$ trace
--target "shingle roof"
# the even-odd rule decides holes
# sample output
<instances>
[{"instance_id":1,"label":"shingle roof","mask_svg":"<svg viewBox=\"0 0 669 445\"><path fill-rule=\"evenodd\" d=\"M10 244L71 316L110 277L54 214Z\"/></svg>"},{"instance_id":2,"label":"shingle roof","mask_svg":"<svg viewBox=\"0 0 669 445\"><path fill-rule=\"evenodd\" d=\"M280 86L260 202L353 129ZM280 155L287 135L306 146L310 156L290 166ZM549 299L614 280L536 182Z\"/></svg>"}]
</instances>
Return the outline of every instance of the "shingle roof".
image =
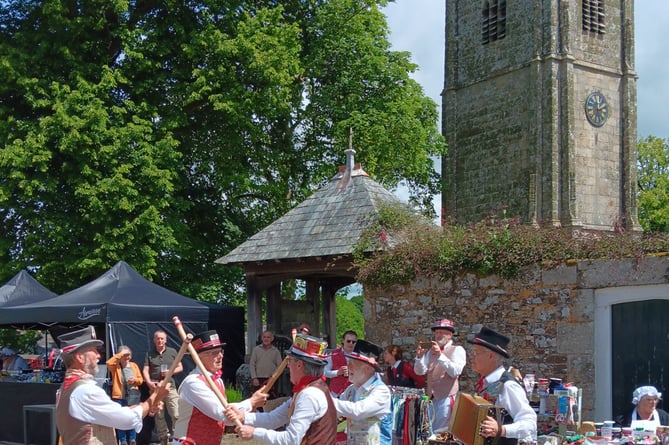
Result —
<instances>
[{"instance_id":1,"label":"shingle roof","mask_svg":"<svg viewBox=\"0 0 669 445\"><path fill-rule=\"evenodd\" d=\"M220 264L233 264L351 254L364 229L373 222L381 203L400 203L399 199L373 180L358 166L342 170L330 182L283 216L253 236L226 255L215 261Z\"/></svg>"}]
</instances>

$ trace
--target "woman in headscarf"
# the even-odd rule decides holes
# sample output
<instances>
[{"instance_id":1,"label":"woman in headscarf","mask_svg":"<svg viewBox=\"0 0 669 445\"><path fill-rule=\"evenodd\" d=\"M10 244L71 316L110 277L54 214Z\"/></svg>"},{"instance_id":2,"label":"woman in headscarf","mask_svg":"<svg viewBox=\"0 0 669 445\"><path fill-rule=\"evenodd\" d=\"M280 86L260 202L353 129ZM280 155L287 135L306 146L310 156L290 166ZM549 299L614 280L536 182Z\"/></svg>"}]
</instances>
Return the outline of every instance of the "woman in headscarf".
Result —
<instances>
[{"instance_id":1,"label":"woman in headscarf","mask_svg":"<svg viewBox=\"0 0 669 445\"><path fill-rule=\"evenodd\" d=\"M651 424L656 428L661 425L669 425L669 413L661 409L657 408L658 401L661 400L662 393L658 392L656 388L652 386L640 386L634 392L632 402L635 406L632 410L625 414L618 417L617 422L624 427L630 427L633 421L643 421L650 422L646 426L652 428Z\"/></svg>"}]
</instances>

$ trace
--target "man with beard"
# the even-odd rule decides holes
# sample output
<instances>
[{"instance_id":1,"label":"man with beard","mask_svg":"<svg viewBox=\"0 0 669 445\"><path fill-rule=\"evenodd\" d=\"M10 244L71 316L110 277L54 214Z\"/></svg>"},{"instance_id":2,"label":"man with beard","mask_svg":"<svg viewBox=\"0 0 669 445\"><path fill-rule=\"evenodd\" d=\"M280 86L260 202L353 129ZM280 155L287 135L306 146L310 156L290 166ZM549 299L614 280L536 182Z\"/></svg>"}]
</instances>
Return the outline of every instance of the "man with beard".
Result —
<instances>
[{"instance_id":1,"label":"man with beard","mask_svg":"<svg viewBox=\"0 0 669 445\"><path fill-rule=\"evenodd\" d=\"M428 392L432 399L434 410L434 415L432 426L433 432L441 432L447 430L449 420L455 401L455 397L459 389L459 377L466 363L466 352L463 347L454 345L452 339L455 330L454 323L447 319L436 320L431 328L434 338L429 349L424 348L419 344L414 365L415 372L419 375L427 375L427 384Z\"/></svg>"},{"instance_id":2,"label":"man with beard","mask_svg":"<svg viewBox=\"0 0 669 445\"><path fill-rule=\"evenodd\" d=\"M58 337L62 358L66 368L65 378L57 396L56 407L56 423L64 445L82 445L92 443L107 445L117 445L114 429L142 431L142 419L148 414L154 414L160 407L161 401L168 392L168 388L156 390L146 401L129 407L124 407L113 401L101 387L97 386L94 377L98 371L97 364L100 358L99 348L104 342L97 340L93 326L64 334Z\"/></svg>"},{"instance_id":3,"label":"man with beard","mask_svg":"<svg viewBox=\"0 0 669 445\"><path fill-rule=\"evenodd\" d=\"M224 408L214 392L208 385L205 378L200 369L195 369L184 379L179 388L179 417L174 427L175 437L179 438L180 442L185 443L185 438L191 439L198 445L219 445L225 432L225 425L232 426L233 422L224 416ZM191 342L203 365L222 394L225 395L225 387L222 380L223 350L225 343L221 343L218 334L214 329L196 335ZM263 405L268 395L258 391L250 398L242 402L232 404L243 411L249 412L254 408Z\"/></svg>"},{"instance_id":4,"label":"man with beard","mask_svg":"<svg viewBox=\"0 0 669 445\"><path fill-rule=\"evenodd\" d=\"M349 379L352 383L338 398L333 400L339 416L345 417L347 421L347 428L346 432L348 445L391 445L392 423L390 416L391 408L391 394L389 389L377 373L381 371L376 358L380 355L381 348L364 340L358 340L352 353L345 355L349 360Z\"/></svg>"},{"instance_id":5,"label":"man with beard","mask_svg":"<svg viewBox=\"0 0 669 445\"><path fill-rule=\"evenodd\" d=\"M294 343L287 353L290 357L288 364L290 379L293 384L293 396L281 405L270 412L244 413L232 406L224 412L230 420L238 419L244 424L235 430L243 440L254 439L270 445L291 444L314 445L335 445L337 425L336 412L330 392L322 377L326 359L324 352L328 344L317 338L297 333ZM273 429L286 426L279 432Z\"/></svg>"}]
</instances>

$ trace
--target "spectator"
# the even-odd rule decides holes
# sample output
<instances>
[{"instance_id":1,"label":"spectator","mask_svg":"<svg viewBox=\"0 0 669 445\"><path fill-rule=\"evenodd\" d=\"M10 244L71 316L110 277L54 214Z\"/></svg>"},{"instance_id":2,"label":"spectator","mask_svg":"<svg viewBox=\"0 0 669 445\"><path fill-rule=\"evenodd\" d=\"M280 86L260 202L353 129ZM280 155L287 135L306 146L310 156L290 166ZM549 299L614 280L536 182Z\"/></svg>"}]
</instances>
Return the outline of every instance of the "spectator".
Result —
<instances>
[{"instance_id":1,"label":"spectator","mask_svg":"<svg viewBox=\"0 0 669 445\"><path fill-rule=\"evenodd\" d=\"M387 384L391 386L396 386L414 388L424 388L425 384L425 378L415 372L412 365L402 359L403 353L402 349L396 345L388 345L384 351L384 360L387 365L385 375Z\"/></svg>"},{"instance_id":2,"label":"spectator","mask_svg":"<svg viewBox=\"0 0 669 445\"><path fill-rule=\"evenodd\" d=\"M282 362L281 354L277 348L273 346L274 336L271 331L265 331L262 336L261 344L256 346L253 350L249 362L252 381L252 388L253 392L257 391L272 375ZM273 389L268 388L271 399L276 398L276 394Z\"/></svg>"},{"instance_id":3,"label":"spectator","mask_svg":"<svg viewBox=\"0 0 669 445\"><path fill-rule=\"evenodd\" d=\"M132 350L127 346L123 345L118 348L117 353L107 360L106 364L112 380L112 391L111 398L122 406L133 406L139 404L141 394L139 389L143 382L141 373L137 364L131 361L132 355ZM133 429L127 430L116 430L117 438L121 445L136 445L137 432Z\"/></svg>"},{"instance_id":4,"label":"spectator","mask_svg":"<svg viewBox=\"0 0 669 445\"><path fill-rule=\"evenodd\" d=\"M353 352L357 339L357 334L353 331L346 331L342 337L342 347L335 350L331 354L327 359L327 363L325 367L324 374L326 378L330 379L329 387L333 397L338 397L351 383L348 378L348 360L345 355Z\"/></svg>"},{"instance_id":5,"label":"spectator","mask_svg":"<svg viewBox=\"0 0 669 445\"><path fill-rule=\"evenodd\" d=\"M156 330L153 337L154 350L147 352L142 373L149 390L155 391L161 381L177 355L177 350L167 346L167 333L163 330ZM163 409L159 410L155 417L155 423L158 436L160 441L160 445L167 445L168 437L171 433L168 427L166 416L166 410L169 415L173 427L178 419L178 408L179 398L174 380L170 379L170 388L169 393L165 398ZM174 370L173 374L178 374L183 371L183 367L180 361Z\"/></svg>"}]
</instances>

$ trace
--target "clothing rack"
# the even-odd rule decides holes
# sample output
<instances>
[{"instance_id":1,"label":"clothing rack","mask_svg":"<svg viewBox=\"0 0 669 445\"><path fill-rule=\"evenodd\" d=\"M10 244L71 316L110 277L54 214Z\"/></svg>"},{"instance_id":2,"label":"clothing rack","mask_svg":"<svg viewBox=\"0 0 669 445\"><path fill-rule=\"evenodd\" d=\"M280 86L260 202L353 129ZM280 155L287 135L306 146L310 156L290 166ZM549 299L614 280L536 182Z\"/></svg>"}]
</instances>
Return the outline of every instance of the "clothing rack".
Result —
<instances>
[{"instance_id":1,"label":"clothing rack","mask_svg":"<svg viewBox=\"0 0 669 445\"><path fill-rule=\"evenodd\" d=\"M423 389L394 386L390 386L391 396L392 438L392 445L411 445L428 444L428 438L432 435L431 425L434 414L431 401Z\"/></svg>"}]
</instances>

